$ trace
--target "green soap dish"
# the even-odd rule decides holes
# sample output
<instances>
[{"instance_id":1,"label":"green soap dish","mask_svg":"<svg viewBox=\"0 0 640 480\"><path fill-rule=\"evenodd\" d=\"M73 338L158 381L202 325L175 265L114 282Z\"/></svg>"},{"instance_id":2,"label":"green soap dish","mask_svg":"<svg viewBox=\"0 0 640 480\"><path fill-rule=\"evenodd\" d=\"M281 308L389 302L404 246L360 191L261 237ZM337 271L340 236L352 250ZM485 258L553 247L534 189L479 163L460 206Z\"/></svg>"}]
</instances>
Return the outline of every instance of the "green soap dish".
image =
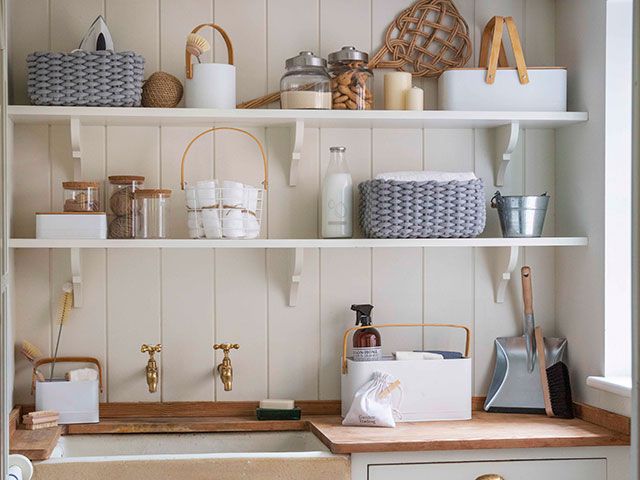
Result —
<instances>
[{"instance_id":1,"label":"green soap dish","mask_svg":"<svg viewBox=\"0 0 640 480\"><path fill-rule=\"evenodd\" d=\"M263 421L286 420L300 420L301 416L301 409L298 407L291 409L272 409L256 408L256 415L257 419Z\"/></svg>"}]
</instances>

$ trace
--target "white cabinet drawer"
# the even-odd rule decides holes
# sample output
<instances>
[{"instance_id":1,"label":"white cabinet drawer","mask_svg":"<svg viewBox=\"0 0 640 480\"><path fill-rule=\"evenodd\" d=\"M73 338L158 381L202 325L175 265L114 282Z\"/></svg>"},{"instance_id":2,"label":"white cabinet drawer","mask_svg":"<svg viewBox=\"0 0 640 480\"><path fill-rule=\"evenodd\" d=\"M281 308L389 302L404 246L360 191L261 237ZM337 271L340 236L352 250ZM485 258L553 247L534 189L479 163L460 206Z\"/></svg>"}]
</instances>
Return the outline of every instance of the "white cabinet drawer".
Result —
<instances>
[{"instance_id":1,"label":"white cabinet drawer","mask_svg":"<svg viewBox=\"0 0 640 480\"><path fill-rule=\"evenodd\" d=\"M368 465L368 480L475 480L482 475L491 474L498 474L505 480L606 480L606 458L593 459L516 461L500 461L449 463L433 463L382 465Z\"/></svg>"}]
</instances>

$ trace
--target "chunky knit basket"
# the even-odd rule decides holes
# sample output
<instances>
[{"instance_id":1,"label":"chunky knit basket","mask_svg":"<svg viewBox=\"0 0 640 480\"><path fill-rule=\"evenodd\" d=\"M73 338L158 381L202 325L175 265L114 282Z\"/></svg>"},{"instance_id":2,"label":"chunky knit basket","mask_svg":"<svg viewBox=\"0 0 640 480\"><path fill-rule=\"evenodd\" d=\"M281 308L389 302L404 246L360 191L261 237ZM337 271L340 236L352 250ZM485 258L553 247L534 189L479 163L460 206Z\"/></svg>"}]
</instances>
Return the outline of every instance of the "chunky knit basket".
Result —
<instances>
[{"instance_id":1,"label":"chunky knit basket","mask_svg":"<svg viewBox=\"0 0 640 480\"><path fill-rule=\"evenodd\" d=\"M360 219L365 235L370 238L453 238L474 237L483 232L485 225L486 209L483 184L481 179L462 182L457 181L445 182L429 181L425 182L380 180L371 180L360 183L359 188L361 195Z\"/></svg>"},{"instance_id":2,"label":"chunky knit basket","mask_svg":"<svg viewBox=\"0 0 640 480\"><path fill-rule=\"evenodd\" d=\"M132 52L95 51L97 52L75 51L70 53L38 52L31 54L27 57L28 77L28 94L33 105L92 106L116 106L125 107L140 106L145 62L143 57Z\"/></svg>"}]
</instances>

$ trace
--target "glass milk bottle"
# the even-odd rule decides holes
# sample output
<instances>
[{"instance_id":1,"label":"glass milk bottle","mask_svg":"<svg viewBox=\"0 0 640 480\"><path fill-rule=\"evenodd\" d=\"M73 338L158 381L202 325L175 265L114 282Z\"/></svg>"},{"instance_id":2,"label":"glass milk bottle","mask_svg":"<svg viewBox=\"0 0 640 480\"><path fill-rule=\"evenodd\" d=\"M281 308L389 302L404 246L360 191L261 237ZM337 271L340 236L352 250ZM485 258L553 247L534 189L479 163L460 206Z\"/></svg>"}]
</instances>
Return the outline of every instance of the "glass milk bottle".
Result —
<instances>
[{"instance_id":1,"label":"glass milk bottle","mask_svg":"<svg viewBox=\"0 0 640 480\"><path fill-rule=\"evenodd\" d=\"M352 238L352 217L353 191L352 180L345 157L346 147L330 147L330 162L323 181L321 199L321 234L323 238Z\"/></svg>"}]
</instances>

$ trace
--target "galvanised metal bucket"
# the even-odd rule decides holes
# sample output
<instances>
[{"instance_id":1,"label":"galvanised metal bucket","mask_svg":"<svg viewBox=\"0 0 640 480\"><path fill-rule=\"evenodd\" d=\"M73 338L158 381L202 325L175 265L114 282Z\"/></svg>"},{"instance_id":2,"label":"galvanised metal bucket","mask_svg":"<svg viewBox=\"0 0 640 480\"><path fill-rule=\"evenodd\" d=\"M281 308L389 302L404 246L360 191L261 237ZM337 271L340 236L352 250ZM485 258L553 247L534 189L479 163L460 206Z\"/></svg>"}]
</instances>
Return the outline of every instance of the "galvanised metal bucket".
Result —
<instances>
[{"instance_id":1,"label":"galvanised metal bucket","mask_svg":"<svg viewBox=\"0 0 640 480\"><path fill-rule=\"evenodd\" d=\"M542 233L545 217L550 197L546 193L536 196L502 196L498 190L491 200L491 208L497 208L503 237L507 238L522 237L540 237Z\"/></svg>"}]
</instances>

